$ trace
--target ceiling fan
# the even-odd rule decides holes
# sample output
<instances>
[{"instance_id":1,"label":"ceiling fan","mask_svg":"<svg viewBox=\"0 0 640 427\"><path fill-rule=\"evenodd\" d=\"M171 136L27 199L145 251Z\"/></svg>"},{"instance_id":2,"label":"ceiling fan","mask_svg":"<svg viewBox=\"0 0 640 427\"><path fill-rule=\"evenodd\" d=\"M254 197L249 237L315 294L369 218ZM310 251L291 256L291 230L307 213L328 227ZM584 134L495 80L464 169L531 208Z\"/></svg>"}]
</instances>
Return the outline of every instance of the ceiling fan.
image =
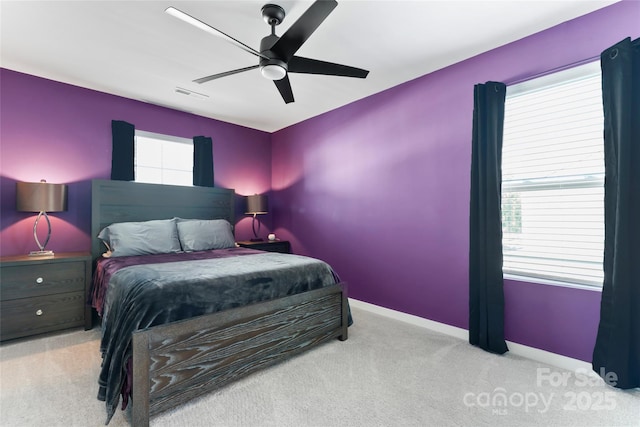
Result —
<instances>
[{"instance_id":1,"label":"ceiling fan","mask_svg":"<svg viewBox=\"0 0 640 427\"><path fill-rule=\"evenodd\" d=\"M364 78L368 75L369 71L344 65L296 56L294 55L304 43L333 10L337 5L337 1L316 0L303 14L282 36L278 37L275 33L275 27L281 23L286 15L283 8L274 4L265 4L261 10L263 18L271 27L271 34L263 38L260 45L260 51L255 50L249 46L196 18L173 7L166 8L165 12L198 28L222 38L245 51L259 57L259 64L208 76L193 81L201 84L219 78L259 68L264 77L274 82L285 103L294 102L293 93L287 73L301 73Z\"/></svg>"}]
</instances>

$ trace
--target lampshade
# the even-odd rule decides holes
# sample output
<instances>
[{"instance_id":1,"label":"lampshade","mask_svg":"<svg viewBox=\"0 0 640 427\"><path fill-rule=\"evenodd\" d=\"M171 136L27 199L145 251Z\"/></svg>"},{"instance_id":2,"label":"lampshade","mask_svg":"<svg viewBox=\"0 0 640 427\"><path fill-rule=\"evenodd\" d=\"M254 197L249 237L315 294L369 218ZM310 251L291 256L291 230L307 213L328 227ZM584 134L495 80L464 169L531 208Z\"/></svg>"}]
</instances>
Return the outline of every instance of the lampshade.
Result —
<instances>
[{"instance_id":1,"label":"lampshade","mask_svg":"<svg viewBox=\"0 0 640 427\"><path fill-rule=\"evenodd\" d=\"M58 212L67 210L67 185L63 184L53 184L47 183L43 179L40 183L22 182L16 182L16 207L17 211L26 212Z\"/></svg>"},{"instance_id":2,"label":"lampshade","mask_svg":"<svg viewBox=\"0 0 640 427\"><path fill-rule=\"evenodd\" d=\"M260 195L256 194L254 195L247 196L247 207L246 214L264 214L268 213L268 199L266 195Z\"/></svg>"}]
</instances>

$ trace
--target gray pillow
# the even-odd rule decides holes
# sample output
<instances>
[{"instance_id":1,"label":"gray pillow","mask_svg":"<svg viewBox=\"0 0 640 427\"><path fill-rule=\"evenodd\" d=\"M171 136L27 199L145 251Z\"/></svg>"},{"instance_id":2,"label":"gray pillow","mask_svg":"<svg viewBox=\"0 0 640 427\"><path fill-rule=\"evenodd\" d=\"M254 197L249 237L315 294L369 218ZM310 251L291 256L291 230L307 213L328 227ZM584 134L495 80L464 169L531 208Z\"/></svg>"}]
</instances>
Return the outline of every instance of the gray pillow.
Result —
<instances>
[{"instance_id":1,"label":"gray pillow","mask_svg":"<svg viewBox=\"0 0 640 427\"><path fill-rule=\"evenodd\" d=\"M227 221L222 219L214 220L205 220L185 219L177 218L177 224L178 234L181 246L184 251L197 251L215 249L219 249L235 247L235 239L233 233L231 224Z\"/></svg>"},{"instance_id":2,"label":"gray pillow","mask_svg":"<svg viewBox=\"0 0 640 427\"><path fill-rule=\"evenodd\" d=\"M115 257L180 252L181 250L175 219L168 220L154 220L142 222L133 222L115 223L106 227L99 233L98 237L104 241L110 249L110 256Z\"/></svg>"}]
</instances>

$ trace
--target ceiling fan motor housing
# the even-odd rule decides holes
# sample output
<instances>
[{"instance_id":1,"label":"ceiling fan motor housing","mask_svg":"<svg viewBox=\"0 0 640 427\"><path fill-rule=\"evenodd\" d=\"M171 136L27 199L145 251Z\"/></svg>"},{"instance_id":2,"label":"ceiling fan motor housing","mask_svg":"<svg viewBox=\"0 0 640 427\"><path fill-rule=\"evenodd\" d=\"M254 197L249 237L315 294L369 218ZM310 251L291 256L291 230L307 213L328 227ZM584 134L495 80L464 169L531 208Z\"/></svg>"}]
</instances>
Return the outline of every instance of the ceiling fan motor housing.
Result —
<instances>
[{"instance_id":1,"label":"ceiling fan motor housing","mask_svg":"<svg viewBox=\"0 0 640 427\"><path fill-rule=\"evenodd\" d=\"M283 60L276 57L274 53L270 50L271 48L279 38L277 35L272 34L261 39L260 49L260 53L269 58L269 59L261 57L259 63L260 68L263 76L271 80L279 80L285 77L288 70L287 63Z\"/></svg>"}]
</instances>

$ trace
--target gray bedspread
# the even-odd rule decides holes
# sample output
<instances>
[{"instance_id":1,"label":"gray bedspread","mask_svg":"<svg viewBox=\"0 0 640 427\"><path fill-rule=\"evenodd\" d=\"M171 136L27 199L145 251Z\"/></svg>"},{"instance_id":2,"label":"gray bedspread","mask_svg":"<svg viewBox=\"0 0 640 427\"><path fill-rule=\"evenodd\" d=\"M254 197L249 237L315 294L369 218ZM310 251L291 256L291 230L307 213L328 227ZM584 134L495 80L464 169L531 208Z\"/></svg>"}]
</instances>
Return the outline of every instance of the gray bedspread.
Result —
<instances>
[{"instance_id":1,"label":"gray bedspread","mask_svg":"<svg viewBox=\"0 0 640 427\"><path fill-rule=\"evenodd\" d=\"M139 329L282 297L328 286L338 282L336 275L328 264L317 259L301 256L241 249L236 256L216 257L212 259L200 259L128 266L122 268L111 275L105 297L103 311L101 348L103 360L99 382L100 387L98 398L106 402L108 423L116 409L122 392L125 406L131 386L126 370L132 353L132 332Z\"/></svg>"}]
</instances>

